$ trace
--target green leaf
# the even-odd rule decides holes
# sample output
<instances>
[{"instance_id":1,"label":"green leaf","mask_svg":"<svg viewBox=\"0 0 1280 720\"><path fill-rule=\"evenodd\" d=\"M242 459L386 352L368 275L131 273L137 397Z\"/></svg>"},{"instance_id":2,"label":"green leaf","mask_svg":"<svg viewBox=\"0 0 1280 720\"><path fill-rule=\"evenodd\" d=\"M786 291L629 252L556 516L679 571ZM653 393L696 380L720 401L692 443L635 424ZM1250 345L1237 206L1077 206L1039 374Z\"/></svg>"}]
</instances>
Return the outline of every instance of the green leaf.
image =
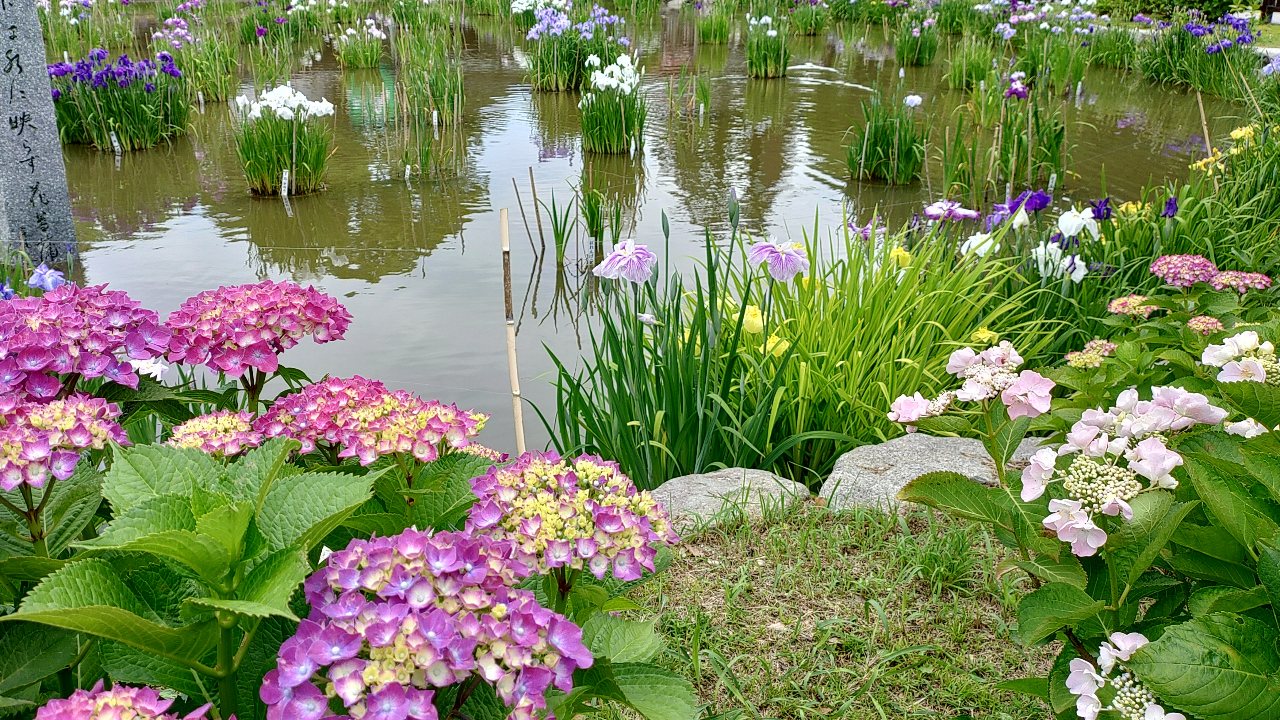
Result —
<instances>
[{"instance_id":1,"label":"green leaf","mask_svg":"<svg viewBox=\"0 0 1280 720\"><path fill-rule=\"evenodd\" d=\"M0 693L4 693L36 682L57 672L71 663L79 653L80 645L74 633L50 629L36 624L22 623L0 624Z\"/></svg>"},{"instance_id":2,"label":"green leaf","mask_svg":"<svg viewBox=\"0 0 1280 720\"><path fill-rule=\"evenodd\" d=\"M253 517L254 506L247 502L239 502L220 506L197 518L196 523L197 534L208 537L222 547L231 558L240 558L244 551L244 536Z\"/></svg>"},{"instance_id":3,"label":"green leaf","mask_svg":"<svg viewBox=\"0 0 1280 720\"><path fill-rule=\"evenodd\" d=\"M1273 720L1280 717L1280 656L1275 628L1247 617L1223 613L1206 616L1166 628L1161 636L1135 653L1127 665L1166 704L1192 715L1220 720Z\"/></svg>"},{"instance_id":4,"label":"green leaf","mask_svg":"<svg viewBox=\"0 0 1280 720\"><path fill-rule=\"evenodd\" d=\"M1013 420L1007 420L1000 425L994 436L983 436L983 443L990 457L997 459L1002 465L1007 465L1026 435L1032 419L1024 416Z\"/></svg>"},{"instance_id":5,"label":"green leaf","mask_svg":"<svg viewBox=\"0 0 1280 720\"><path fill-rule=\"evenodd\" d=\"M275 609L274 614L287 618L296 619L289 608L290 598L309 573L310 567L306 554L299 550L290 548L273 554L257 565L240 584L236 591L236 600L258 604Z\"/></svg>"},{"instance_id":6,"label":"green leaf","mask_svg":"<svg viewBox=\"0 0 1280 720\"><path fill-rule=\"evenodd\" d=\"M188 530L165 530L114 545L97 540L76 545L86 548L86 556L92 556L105 552L137 552L146 553L170 559L188 568L199 577L212 584L220 583L230 570L232 559L221 545L212 539Z\"/></svg>"},{"instance_id":7,"label":"green leaf","mask_svg":"<svg viewBox=\"0 0 1280 720\"><path fill-rule=\"evenodd\" d=\"M1069 692L1066 682L1070 672L1069 662L1079 656L1069 644L1065 643L1062 649L1055 658L1049 674L1048 683L1048 691L1050 708L1056 717L1069 712L1071 717L1075 717L1076 696Z\"/></svg>"},{"instance_id":8,"label":"green leaf","mask_svg":"<svg viewBox=\"0 0 1280 720\"><path fill-rule=\"evenodd\" d=\"M688 720L697 717L696 701L691 684L676 674L656 666L645 664L624 663L613 665L613 679L625 698L626 703L648 720Z\"/></svg>"},{"instance_id":9,"label":"green leaf","mask_svg":"<svg viewBox=\"0 0 1280 720\"><path fill-rule=\"evenodd\" d=\"M361 476L335 473L306 473L278 479L270 488L257 515L257 525L267 542L268 548L273 551L295 546L309 549L318 543L356 509L371 497L373 483L379 473Z\"/></svg>"},{"instance_id":10,"label":"green leaf","mask_svg":"<svg viewBox=\"0 0 1280 720\"><path fill-rule=\"evenodd\" d=\"M594 656L607 658L614 663L650 662L661 649L662 641L652 621L634 621L615 617L607 613L596 613L582 626L583 640Z\"/></svg>"},{"instance_id":11,"label":"green leaf","mask_svg":"<svg viewBox=\"0 0 1280 720\"><path fill-rule=\"evenodd\" d=\"M102 476L87 463L81 463L72 477L53 486L53 494L47 505L42 518L46 531L46 543L50 556L57 557L75 540L94 519L102 500Z\"/></svg>"},{"instance_id":12,"label":"green leaf","mask_svg":"<svg viewBox=\"0 0 1280 720\"><path fill-rule=\"evenodd\" d=\"M1038 555L1028 560L1013 560L1012 565L1017 567L1047 583L1063 583L1085 590L1087 583L1087 576L1078 559L1070 553L1062 553L1058 560L1042 555Z\"/></svg>"},{"instance_id":13,"label":"green leaf","mask_svg":"<svg viewBox=\"0 0 1280 720\"><path fill-rule=\"evenodd\" d=\"M996 684L997 688L1041 699L1048 702L1050 698L1048 679L1043 677L1028 677L1002 681Z\"/></svg>"},{"instance_id":14,"label":"green leaf","mask_svg":"<svg viewBox=\"0 0 1280 720\"><path fill-rule=\"evenodd\" d=\"M1194 502L1175 503L1173 494L1166 491L1153 491L1140 494L1131 501L1133 520L1122 523L1119 528L1108 537L1104 551L1108 566L1120 585L1132 585L1147 569L1164 548L1185 517L1198 505Z\"/></svg>"},{"instance_id":15,"label":"green leaf","mask_svg":"<svg viewBox=\"0 0 1280 720\"><path fill-rule=\"evenodd\" d=\"M176 660L194 660L204 655L215 640L216 626L210 624L178 628L162 625L150 619L154 614L120 578L116 570L107 562L96 559L86 559L70 563L46 578L28 594L17 613L0 617L0 621L28 621L94 635L123 643Z\"/></svg>"},{"instance_id":16,"label":"green leaf","mask_svg":"<svg viewBox=\"0 0 1280 720\"><path fill-rule=\"evenodd\" d=\"M13 714L21 710L32 708L37 705L34 701L4 696L0 696L0 715L8 715Z\"/></svg>"},{"instance_id":17,"label":"green leaf","mask_svg":"<svg viewBox=\"0 0 1280 720\"><path fill-rule=\"evenodd\" d=\"M1195 550L1208 556L1234 564L1245 565L1251 562L1248 551L1236 541L1233 535L1224 529L1216 526L1196 525L1185 521L1177 528L1171 540L1178 545Z\"/></svg>"},{"instance_id":18,"label":"green leaf","mask_svg":"<svg viewBox=\"0 0 1280 720\"><path fill-rule=\"evenodd\" d=\"M1218 383L1218 391L1246 416L1252 418L1269 428L1273 428L1280 424L1280 388L1265 383L1247 382L1237 382L1233 383Z\"/></svg>"},{"instance_id":19,"label":"green leaf","mask_svg":"<svg viewBox=\"0 0 1280 720\"><path fill-rule=\"evenodd\" d=\"M1269 601L1272 607L1273 614L1280 620L1280 549L1273 544L1267 543L1260 543L1257 570L1260 581L1266 589Z\"/></svg>"},{"instance_id":20,"label":"green leaf","mask_svg":"<svg viewBox=\"0 0 1280 720\"><path fill-rule=\"evenodd\" d=\"M121 512L117 512L116 517L104 527L99 537L77 544L84 547L116 547L152 534L172 530L194 530L197 522L191 511L189 497L169 494L149 497Z\"/></svg>"},{"instance_id":21,"label":"green leaf","mask_svg":"<svg viewBox=\"0 0 1280 720\"><path fill-rule=\"evenodd\" d=\"M956 415L941 415L933 417L920 419L916 424L918 428L930 434L945 436L964 436L973 431L971 423L964 418Z\"/></svg>"},{"instance_id":22,"label":"green leaf","mask_svg":"<svg viewBox=\"0 0 1280 720\"><path fill-rule=\"evenodd\" d=\"M1064 627L1071 627L1094 616L1105 607L1105 602L1092 598L1079 588L1065 583L1048 583L1023 598L1018 608L1018 623L1017 636L1025 644L1030 645L1051 636Z\"/></svg>"},{"instance_id":23,"label":"green leaf","mask_svg":"<svg viewBox=\"0 0 1280 720\"><path fill-rule=\"evenodd\" d=\"M171 688L198 700L203 700L201 685L197 680L198 675L190 668L151 653L116 642L102 641L98 647L103 670L116 682ZM212 691L214 684L205 679L206 689Z\"/></svg>"},{"instance_id":24,"label":"green leaf","mask_svg":"<svg viewBox=\"0 0 1280 720\"><path fill-rule=\"evenodd\" d=\"M908 483L897 495L899 500L927 505L959 517L991 524L1011 532L1015 530L1009 505L1009 496L1002 490L982 485L960 473L943 471L924 474Z\"/></svg>"},{"instance_id":25,"label":"green leaf","mask_svg":"<svg viewBox=\"0 0 1280 720\"><path fill-rule=\"evenodd\" d=\"M1188 610L1194 616L1198 617L1220 612L1228 612L1239 613L1269 604L1270 600L1265 587L1257 586L1249 590L1243 590L1228 586L1210 586L1197 589L1188 600Z\"/></svg>"},{"instance_id":26,"label":"green leaf","mask_svg":"<svg viewBox=\"0 0 1280 720\"><path fill-rule=\"evenodd\" d=\"M297 470L286 464L290 454L299 448L300 444L295 440L287 438L277 438L268 441L261 446L248 452L239 461L228 467L222 481L222 485L235 499L252 502L256 510L260 510L274 483L286 475L292 474Z\"/></svg>"},{"instance_id":27,"label":"green leaf","mask_svg":"<svg viewBox=\"0 0 1280 720\"><path fill-rule=\"evenodd\" d=\"M1187 549L1175 553L1169 560L1170 566L1179 573L1198 580L1231 585L1246 589L1253 587L1256 583L1254 572L1245 566L1209 556L1196 550Z\"/></svg>"},{"instance_id":28,"label":"green leaf","mask_svg":"<svg viewBox=\"0 0 1280 720\"><path fill-rule=\"evenodd\" d=\"M1185 467L1198 496L1221 526L1230 532L1241 545L1252 548L1257 541L1273 538L1280 534L1280 507L1251 476L1230 473L1226 463L1205 464L1203 456L1187 456Z\"/></svg>"},{"instance_id":29,"label":"green leaf","mask_svg":"<svg viewBox=\"0 0 1280 720\"><path fill-rule=\"evenodd\" d=\"M7 558L0 560L0 576L13 580L25 582L36 582L65 565L66 561L38 556L27 555Z\"/></svg>"},{"instance_id":30,"label":"green leaf","mask_svg":"<svg viewBox=\"0 0 1280 720\"><path fill-rule=\"evenodd\" d=\"M166 445L149 444L116 450L114 461L104 477L102 493L117 514L121 514L145 500L156 496L170 494L189 496L193 486L211 484L219 475L223 467L208 455L196 449L182 449Z\"/></svg>"},{"instance_id":31,"label":"green leaf","mask_svg":"<svg viewBox=\"0 0 1280 720\"><path fill-rule=\"evenodd\" d=\"M282 609L274 605L235 599L223 599L206 597L188 599L190 604L215 610L221 610L237 615L250 618L265 618L275 616L297 621L296 617L288 608Z\"/></svg>"}]
</instances>

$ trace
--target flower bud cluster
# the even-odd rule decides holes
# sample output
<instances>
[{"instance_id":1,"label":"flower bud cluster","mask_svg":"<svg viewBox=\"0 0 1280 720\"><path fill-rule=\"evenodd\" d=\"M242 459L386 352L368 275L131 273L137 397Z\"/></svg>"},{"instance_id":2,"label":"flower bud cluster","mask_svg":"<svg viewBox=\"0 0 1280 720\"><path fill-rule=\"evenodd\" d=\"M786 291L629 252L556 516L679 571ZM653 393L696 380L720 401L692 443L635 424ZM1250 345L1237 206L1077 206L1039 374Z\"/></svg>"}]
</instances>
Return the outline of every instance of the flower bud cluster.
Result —
<instances>
[{"instance_id":1,"label":"flower bud cluster","mask_svg":"<svg viewBox=\"0 0 1280 720\"><path fill-rule=\"evenodd\" d=\"M1082 350L1066 353L1065 360L1070 367L1081 369L1095 369L1101 366L1104 359L1111 356L1117 347L1114 343L1100 339L1094 339L1085 344Z\"/></svg>"},{"instance_id":2,"label":"flower bud cluster","mask_svg":"<svg viewBox=\"0 0 1280 720\"><path fill-rule=\"evenodd\" d=\"M354 541L344 550L335 553L304 583L311 614L279 651L276 668L267 674L259 695L268 706L268 720L316 720L331 717L330 702L340 703L350 718L405 718L433 720L438 716L432 703L435 690L476 676L490 683L510 709L510 720L535 720L545 710L547 690L571 691L573 671L594 663L577 624L540 606L531 592L513 587L529 574L513 543L457 532L422 532L411 529L397 536Z\"/></svg>"},{"instance_id":3,"label":"flower bud cluster","mask_svg":"<svg viewBox=\"0 0 1280 720\"><path fill-rule=\"evenodd\" d=\"M1076 697L1077 716L1083 720L1096 720L1101 712L1112 711L1124 720L1187 720L1182 713L1165 711L1153 693L1124 666L1136 651L1150 642L1141 633L1126 633L1114 632L1100 645L1097 666L1082 658L1070 660L1066 685L1069 692ZM1111 702L1104 706L1097 693L1109 685L1114 692Z\"/></svg>"},{"instance_id":4,"label":"flower bud cluster","mask_svg":"<svg viewBox=\"0 0 1280 720\"><path fill-rule=\"evenodd\" d=\"M456 405L424 400L406 391L391 391L380 382L354 375L350 378L328 378L278 400L254 425L268 438L290 437L301 442L303 454L314 451L319 442L338 449L338 458L354 457L363 465L369 465L381 455L407 454L422 462L430 462L438 458L442 450L465 448L483 428L489 416L459 409Z\"/></svg>"},{"instance_id":5,"label":"flower bud cluster","mask_svg":"<svg viewBox=\"0 0 1280 720\"><path fill-rule=\"evenodd\" d=\"M219 411L193 418L174 427L167 444L183 448L194 448L211 455L233 457L247 450L261 445L264 439L263 433L253 428L253 416L250 412Z\"/></svg>"},{"instance_id":6,"label":"flower bud cluster","mask_svg":"<svg viewBox=\"0 0 1280 720\"><path fill-rule=\"evenodd\" d=\"M646 491L640 492L616 464L586 454L570 461L562 460L556 453L526 453L509 466L491 468L488 473L472 480L473 491L479 499L470 512L466 530L515 542L521 558L539 573L558 568L588 569L601 580L611 571L615 578L628 581L641 578L643 568L652 572L658 545L678 542L665 509Z\"/></svg>"},{"instance_id":7,"label":"flower bud cluster","mask_svg":"<svg viewBox=\"0 0 1280 720\"><path fill-rule=\"evenodd\" d=\"M1148 318L1156 310L1156 306L1147 303L1148 296L1136 294L1132 294L1111 300L1107 307L1108 312L1118 315L1124 315L1135 317Z\"/></svg>"},{"instance_id":8,"label":"flower bud cluster","mask_svg":"<svg viewBox=\"0 0 1280 720\"><path fill-rule=\"evenodd\" d=\"M175 700L162 698L157 691L149 687L136 687L116 685L110 689L104 689L103 682L99 681L91 690L78 689L68 698L51 700L37 711L35 720L179 720L179 714L166 712ZM207 704L183 716L181 720L205 720L208 716L211 705Z\"/></svg>"},{"instance_id":9,"label":"flower bud cluster","mask_svg":"<svg viewBox=\"0 0 1280 720\"><path fill-rule=\"evenodd\" d=\"M116 422L119 415L118 407L100 398L76 395L50 402L17 404L12 398L0 399L0 471L0 489L8 491L20 486L43 487L50 475L59 480L65 480L73 474L83 451L104 449L109 441L126 446L129 442L126 434Z\"/></svg>"}]
</instances>

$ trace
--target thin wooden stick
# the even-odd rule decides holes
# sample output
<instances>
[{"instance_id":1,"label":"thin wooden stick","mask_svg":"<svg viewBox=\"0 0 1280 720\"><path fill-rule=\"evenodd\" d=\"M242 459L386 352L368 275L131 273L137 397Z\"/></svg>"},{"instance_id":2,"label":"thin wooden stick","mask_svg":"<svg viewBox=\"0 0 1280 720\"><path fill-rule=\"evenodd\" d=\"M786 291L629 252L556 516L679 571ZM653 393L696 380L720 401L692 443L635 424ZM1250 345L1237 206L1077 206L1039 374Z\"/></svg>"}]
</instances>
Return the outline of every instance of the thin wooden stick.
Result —
<instances>
[{"instance_id":1,"label":"thin wooden stick","mask_svg":"<svg viewBox=\"0 0 1280 720\"><path fill-rule=\"evenodd\" d=\"M531 250L537 257L537 249L533 242L532 232L528 223L526 214L524 209L520 191L516 179L512 176L512 181L516 196L518 205L530 244Z\"/></svg>"},{"instance_id":2,"label":"thin wooden stick","mask_svg":"<svg viewBox=\"0 0 1280 720\"><path fill-rule=\"evenodd\" d=\"M1207 123L1201 92L1197 89L1196 96L1202 127L1203 135L1206 147L1206 157L1212 157L1213 153L1212 142ZM1215 188L1215 192L1219 192L1219 182L1212 166L1209 173Z\"/></svg>"},{"instance_id":3,"label":"thin wooden stick","mask_svg":"<svg viewBox=\"0 0 1280 720\"><path fill-rule=\"evenodd\" d=\"M541 219L540 207L533 170L532 166L529 166L529 173L536 224L539 231L539 239L541 243L542 252L545 253L546 249L545 236L543 230L543 225Z\"/></svg>"},{"instance_id":4,"label":"thin wooden stick","mask_svg":"<svg viewBox=\"0 0 1280 720\"><path fill-rule=\"evenodd\" d=\"M516 345L516 327L513 307L510 250L508 223L508 208L500 208L500 232L503 261L503 274L506 329L506 344L516 441L517 454L523 454L526 448L522 412L522 401L519 380Z\"/></svg>"}]
</instances>

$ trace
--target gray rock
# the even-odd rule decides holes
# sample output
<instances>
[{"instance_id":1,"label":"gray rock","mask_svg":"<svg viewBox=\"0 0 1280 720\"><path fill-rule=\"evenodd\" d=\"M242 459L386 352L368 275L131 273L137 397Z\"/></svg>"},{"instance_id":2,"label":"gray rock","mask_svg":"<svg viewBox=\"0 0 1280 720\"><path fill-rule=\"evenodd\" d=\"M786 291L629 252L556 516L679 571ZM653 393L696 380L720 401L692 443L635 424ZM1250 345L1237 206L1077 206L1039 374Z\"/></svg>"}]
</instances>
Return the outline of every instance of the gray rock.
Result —
<instances>
[{"instance_id":1,"label":"gray rock","mask_svg":"<svg viewBox=\"0 0 1280 720\"><path fill-rule=\"evenodd\" d=\"M0 190L0 245L25 251L33 261L56 263L65 267L69 255L75 251L75 239L65 169L51 95L51 84L46 68L45 50L35 2L0 2Z\"/></svg>"},{"instance_id":2,"label":"gray rock","mask_svg":"<svg viewBox=\"0 0 1280 720\"><path fill-rule=\"evenodd\" d=\"M837 510L863 506L891 509L897 507L896 495L906 484L926 472L951 471L963 474L980 483L994 485L996 481L994 467L980 441L971 439L932 436L922 433L912 433L880 444L861 446L841 456L821 490L821 496L827 499L830 508ZM1020 445L1009 464L1015 468L1025 466L1038 447L1038 440L1029 438Z\"/></svg>"},{"instance_id":3,"label":"gray rock","mask_svg":"<svg viewBox=\"0 0 1280 720\"><path fill-rule=\"evenodd\" d=\"M791 502L809 495L807 488L799 483L784 479L767 471L739 468L730 468L709 473L687 475L671 479L653 491L654 497L664 504L677 528L686 528L699 522L712 519L727 507L739 507L749 515L759 515L763 506Z\"/></svg>"}]
</instances>

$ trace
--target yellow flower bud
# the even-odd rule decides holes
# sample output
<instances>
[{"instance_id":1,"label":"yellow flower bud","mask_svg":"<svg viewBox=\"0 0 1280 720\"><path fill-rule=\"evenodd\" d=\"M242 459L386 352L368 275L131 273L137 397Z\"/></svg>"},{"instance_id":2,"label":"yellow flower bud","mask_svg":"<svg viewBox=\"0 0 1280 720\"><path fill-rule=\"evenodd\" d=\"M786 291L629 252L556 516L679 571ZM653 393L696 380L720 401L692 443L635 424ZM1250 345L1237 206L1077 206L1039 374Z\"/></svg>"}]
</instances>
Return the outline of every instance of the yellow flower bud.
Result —
<instances>
[{"instance_id":1,"label":"yellow flower bud","mask_svg":"<svg viewBox=\"0 0 1280 720\"><path fill-rule=\"evenodd\" d=\"M912 263L912 255L908 251L898 245L892 249L889 254L890 260L901 268L906 268Z\"/></svg>"}]
</instances>

